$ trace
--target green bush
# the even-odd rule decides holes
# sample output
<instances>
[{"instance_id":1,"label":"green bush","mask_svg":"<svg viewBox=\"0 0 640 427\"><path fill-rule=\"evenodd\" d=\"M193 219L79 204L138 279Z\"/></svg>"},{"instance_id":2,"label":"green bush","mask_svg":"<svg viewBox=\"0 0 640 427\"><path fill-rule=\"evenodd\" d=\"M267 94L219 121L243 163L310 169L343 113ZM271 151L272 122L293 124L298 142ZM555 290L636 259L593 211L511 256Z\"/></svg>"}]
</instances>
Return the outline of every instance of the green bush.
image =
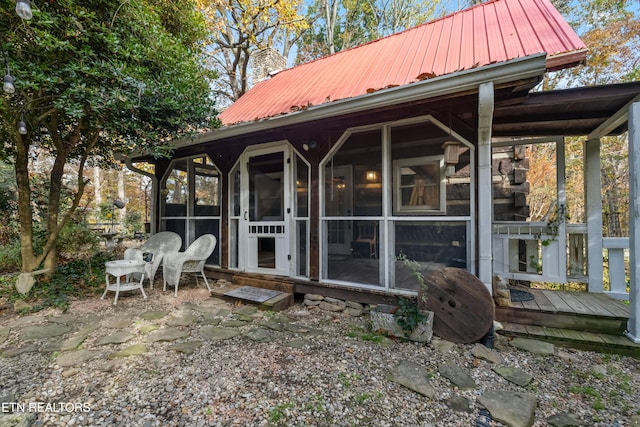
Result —
<instances>
[{"instance_id":1,"label":"green bush","mask_svg":"<svg viewBox=\"0 0 640 427\"><path fill-rule=\"evenodd\" d=\"M19 294L15 289L15 284L18 274L9 274L0 276L0 297L6 297L11 304L18 300L22 300L32 305L31 312L35 312L50 307L66 310L73 299L98 295L104 290L105 262L115 259L112 253L96 252L89 257L78 258L58 266L53 275L49 277L41 275L36 277L36 282L30 292L26 295Z\"/></svg>"},{"instance_id":2,"label":"green bush","mask_svg":"<svg viewBox=\"0 0 640 427\"><path fill-rule=\"evenodd\" d=\"M144 232L144 228L142 219L142 215L138 212L128 210L125 217L125 221L126 235L131 237L136 232Z\"/></svg>"},{"instance_id":3,"label":"green bush","mask_svg":"<svg viewBox=\"0 0 640 427\"><path fill-rule=\"evenodd\" d=\"M80 256L85 256L88 254L93 254L99 246L99 236L86 225L82 223L72 223L70 222L65 225L57 239L56 246L60 255L69 257Z\"/></svg>"},{"instance_id":4,"label":"green bush","mask_svg":"<svg viewBox=\"0 0 640 427\"><path fill-rule=\"evenodd\" d=\"M20 244L19 240L13 240L13 241L6 243L0 247L0 273L7 273L16 272L20 270L21 263L21 259Z\"/></svg>"}]
</instances>

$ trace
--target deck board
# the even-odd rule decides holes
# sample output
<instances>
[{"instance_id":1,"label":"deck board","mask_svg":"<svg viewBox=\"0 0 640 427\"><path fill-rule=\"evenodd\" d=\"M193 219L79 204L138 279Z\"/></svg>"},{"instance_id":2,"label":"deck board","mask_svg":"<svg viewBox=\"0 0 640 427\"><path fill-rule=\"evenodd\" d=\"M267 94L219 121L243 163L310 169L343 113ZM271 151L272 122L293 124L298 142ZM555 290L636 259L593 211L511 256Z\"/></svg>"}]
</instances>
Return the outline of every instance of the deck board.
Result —
<instances>
[{"instance_id":1,"label":"deck board","mask_svg":"<svg viewBox=\"0 0 640 427\"><path fill-rule=\"evenodd\" d=\"M573 311L574 313L581 314L592 314L588 307L579 300L573 293L567 292L559 292L558 295Z\"/></svg>"},{"instance_id":2,"label":"deck board","mask_svg":"<svg viewBox=\"0 0 640 427\"><path fill-rule=\"evenodd\" d=\"M542 290L542 293L549 301L554 307L554 312L573 313L575 312L572 307L565 302L559 295L559 291Z\"/></svg>"},{"instance_id":3,"label":"deck board","mask_svg":"<svg viewBox=\"0 0 640 427\"><path fill-rule=\"evenodd\" d=\"M618 317L616 310L611 302L598 298L595 294L589 293L584 293L580 298L581 302L591 310L593 314L607 316Z\"/></svg>"},{"instance_id":4,"label":"deck board","mask_svg":"<svg viewBox=\"0 0 640 427\"><path fill-rule=\"evenodd\" d=\"M545 293L540 290L532 289L531 292L534 296L540 310L545 311L552 312L556 312L557 310L556 308L547 297Z\"/></svg>"},{"instance_id":5,"label":"deck board","mask_svg":"<svg viewBox=\"0 0 640 427\"><path fill-rule=\"evenodd\" d=\"M615 316L620 317L629 317L630 309L629 311L629 306L620 301L608 296L604 294L600 294L588 293L588 298L595 300L599 304L603 306L608 310Z\"/></svg>"}]
</instances>

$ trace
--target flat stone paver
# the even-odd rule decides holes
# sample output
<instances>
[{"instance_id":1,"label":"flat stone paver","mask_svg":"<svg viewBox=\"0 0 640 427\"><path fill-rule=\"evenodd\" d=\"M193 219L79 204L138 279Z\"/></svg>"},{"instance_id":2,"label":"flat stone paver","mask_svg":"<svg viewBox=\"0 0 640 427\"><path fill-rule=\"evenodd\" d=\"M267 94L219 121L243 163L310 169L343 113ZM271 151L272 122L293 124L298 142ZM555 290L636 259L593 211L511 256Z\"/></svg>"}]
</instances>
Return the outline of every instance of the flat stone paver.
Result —
<instances>
[{"instance_id":1,"label":"flat stone paver","mask_svg":"<svg viewBox=\"0 0 640 427\"><path fill-rule=\"evenodd\" d=\"M75 322L78 318L69 314L64 314L62 315L54 316L48 319L51 322L61 324L66 324Z\"/></svg>"},{"instance_id":2,"label":"flat stone paver","mask_svg":"<svg viewBox=\"0 0 640 427\"><path fill-rule=\"evenodd\" d=\"M450 341L449 341L434 337L431 342L431 343L435 349L439 352L443 354L449 353L456 345L456 344Z\"/></svg>"},{"instance_id":3,"label":"flat stone paver","mask_svg":"<svg viewBox=\"0 0 640 427\"><path fill-rule=\"evenodd\" d=\"M245 321L235 319L231 319L223 322L221 324L222 327L233 328L237 328L248 325L250 323Z\"/></svg>"},{"instance_id":4,"label":"flat stone paver","mask_svg":"<svg viewBox=\"0 0 640 427\"><path fill-rule=\"evenodd\" d=\"M59 355L56 359L56 364L62 367L68 367L81 364L87 361L95 358L99 356L100 352L96 351L84 350L79 350L71 352L66 352Z\"/></svg>"},{"instance_id":5,"label":"flat stone paver","mask_svg":"<svg viewBox=\"0 0 640 427\"><path fill-rule=\"evenodd\" d=\"M170 326L188 326L192 324L197 322L199 316L189 313L180 313L171 316L167 319L166 324Z\"/></svg>"},{"instance_id":6,"label":"flat stone paver","mask_svg":"<svg viewBox=\"0 0 640 427\"><path fill-rule=\"evenodd\" d=\"M463 412L470 413L472 412L469 400L461 396L453 396L446 399L445 402L449 408L457 412Z\"/></svg>"},{"instance_id":7,"label":"flat stone paver","mask_svg":"<svg viewBox=\"0 0 640 427\"><path fill-rule=\"evenodd\" d=\"M150 343L154 342L165 341L174 341L178 339L183 338L189 335L189 333L180 329L176 328L166 328L151 332L145 339L145 341Z\"/></svg>"},{"instance_id":8,"label":"flat stone paver","mask_svg":"<svg viewBox=\"0 0 640 427\"><path fill-rule=\"evenodd\" d=\"M38 340L50 338L60 336L65 334L71 331L72 327L62 324L50 324L42 326L29 326L22 329L19 334L20 340L24 341L31 340Z\"/></svg>"},{"instance_id":9,"label":"flat stone paver","mask_svg":"<svg viewBox=\"0 0 640 427\"><path fill-rule=\"evenodd\" d=\"M489 390L477 399L490 413L493 418L511 427L528 427L533 426L535 410L537 404L537 400L534 394L522 392L515 392L511 390Z\"/></svg>"},{"instance_id":10,"label":"flat stone paver","mask_svg":"<svg viewBox=\"0 0 640 427\"><path fill-rule=\"evenodd\" d=\"M60 350L63 351L69 351L77 349L86 339L88 335L80 335L69 338L60 343Z\"/></svg>"},{"instance_id":11,"label":"flat stone paver","mask_svg":"<svg viewBox=\"0 0 640 427\"><path fill-rule=\"evenodd\" d=\"M169 314L169 311L163 310L150 310L142 313L138 316L144 320L158 320L163 318Z\"/></svg>"},{"instance_id":12,"label":"flat stone paver","mask_svg":"<svg viewBox=\"0 0 640 427\"><path fill-rule=\"evenodd\" d=\"M25 353L33 353L38 351L37 347L35 346L25 346L27 347L12 348L8 348L1 352L0 355L5 358L14 357L18 356Z\"/></svg>"},{"instance_id":13,"label":"flat stone paver","mask_svg":"<svg viewBox=\"0 0 640 427\"><path fill-rule=\"evenodd\" d=\"M159 329L160 327L160 325L156 324L151 324L147 325L141 326L139 330L141 334L145 335L149 333Z\"/></svg>"},{"instance_id":14,"label":"flat stone paver","mask_svg":"<svg viewBox=\"0 0 640 427\"><path fill-rule=\"evenodd\" d=\"M279 334L271 330L263 328L255 328L246 332L243 336L253 341L265 343L274 341L279 338Z\"/></svg>"},{"instance_id":15,"label":"flat stone paver","mask_svg":"<svg viewBox=\"0 0 640 427\"><path fill-rule=\"evenodd\" d=\"M120 344L124 343L130 340L135 336L131 333L125 330L120 330L101 338L96 342L96 345Z\"/></svg>"},{"instance_id":16,"label":"flat stone paver","mask_svg":"<svg viewBox=\"0 0 640 427\"><path fill-rule=\"evenodd\" d=\"M0 328L0 344L2 344L7 338L10 331L10 328L6 327L4 328Z\"/></svg>"},{"instance_id":17,"label":"flat stone paver","mask_svg":"<svg viewBox=\"0 0 640 427\"><path fill-rule=\"evenodd\" d=\"M194 353L196 351L202 346L203 342L201 341L187 341L185 342L180 343L173 345L173 349L178 352L189 355Z\"/></svg>"},{"instance_id":18,"label":"flat stone paver","mask_svg":"<svg viewBox=\"0 0 640 427\"><path fill-rule=\"evenodd\" d=\"M237 307L233 308L232 312L235 314L239 314L252 315L256 313L257 313L258 309L257 307L250 305L242 305Z\"/></svg>"},{"instance_id":19,"label":"flat stone paver","mask_svg":"<svg viewBox=\"0 0 640 427\"><path fill-rule=\"evenodd\" d=\"M115 329L122 329L126 328L130 326L132 322L132 319L120 319L116 318L110 320L106 322L105 326L108 328Z\"/></svg>"},{"instance_id":20,"label":"flat stone paver","mask_svg":"<svg viewBox=\"0 0 640 427\"><path fill-rule=\"evenodd\" d=\"M470 375L462 368L456 365L448 364L438 364L438 370L440 375L448 379L456 386L461 389L473 389L477 387L476 383Z\"/></svg>"},{"instance_id":21,"label":"flat stone paver","mask_svg":"<svg viewBox=\"0 0 640 427\"><path fill-rule=\"evenodd\" d=\"M410 361L402 360L399 364L392 368L390 370L387 377L390 381L394 382L418 393L430 398L435 398L437 393L435 388L430 384L429 377L429 371L424 367L416 363Z\"/></svg>"},{"instance_id":22,"label":"flat stone paver","mask_svg":"<svg viewBox=\"0 0 640 427\"><path fill-rule=\"evenodd\" d=\"M513 339L510 343L510 345L516 348L523 350L528 351L534 354L545 355L553 355L555 352L555 347L553 344L542 341L522 338L517 337Z\"/></svg>"},{"instance_id":23,"label":"flat stone paver","mask_svg":"<svg viewBox=\"0 0 640 427\"><path fill-rule=\"evenodd\" d=\"M203 315L205 314L216 315L223 309L219 306L215 305L209 305L205 306L196 306L191 309Z\"/></svg>"},{"instance_id":24,"label":"flat stone paver","mask_svg":"<svg viewBox=\"0 0 640 427\"><path fill-rule=\"evenodd\" d=\"M494 367L493 370L495 372L499 375L511 382L522 387L524 387L530 383L533 379L533 376L518 368L505 366L506 367Z\"/></svg>"},{"instance_id":25,"label":"flat stone paver","mask_svg":"<svg viewBox=\"0 0 640 427\"><path fill-rule=\"evenodd\" d=\"M281 331L280 332L284 330L287 324L292 322L288 319L284 318L280 316L274 316L269 318L268 318L266 322L261 322L261 326L277 331Z\"/></svg>"},{"instance_id":26,"label":"flat stone paver","mask_svg":"<svg viewBox=\"0 0 640 427\"><path fill-rule=\"evenodd\" d=\"M120 351L115 352L108 355L108 359L122 358L127 357L144 354L148 349L147 345L143 343L138 343L130 346Z\"/></svg>"},{"instance_id":27,"label":"flat stone paver","mask_svg":"<svg viewBox=\"0 0 640 427\"><path fill-rule=\"evenodd\" d=\"M206 326L200 329L200 334L203 339L210 341L223 340L230 339L239 335L240 335L240 331L236 329L221 328L214 326Z\"/></svg>"},{"instance_id":28,"label":"flat stone paver","mask_svg":"<svg viewBox=\"0 0 640 427\"><path fill-rule=\"evenodd\" d=\"M578 418L572 414L566 413L561 413L550 417L547 420L548 424L553 427L580 427L583 425ZM632 423L629 425L633 426L636 425Z\"/></svg>"},{"instance_id":29,"label":"flat stone paver","mask_svg":"<svg viewBox=\"0 0 640 427\"><path fill-rule=\"evenodd\" d=\"M242 321L245 322L249 323L254 321L255 319L252 315L241 313L239 313L234 315L234 320Z\"/></svg>"},{"instance_id":30,"label":"flat stone paver","mask_svg":"<svg viewBox=\"0 0 640 427\"><path fill-rule=\"evenodd\" d=\"M488 348L481 344L476 343L472 350L472 354L477 358L488 361L495 364L501 364L505 362L503 358L497 351Z\"/></svg>"}]
</instances>

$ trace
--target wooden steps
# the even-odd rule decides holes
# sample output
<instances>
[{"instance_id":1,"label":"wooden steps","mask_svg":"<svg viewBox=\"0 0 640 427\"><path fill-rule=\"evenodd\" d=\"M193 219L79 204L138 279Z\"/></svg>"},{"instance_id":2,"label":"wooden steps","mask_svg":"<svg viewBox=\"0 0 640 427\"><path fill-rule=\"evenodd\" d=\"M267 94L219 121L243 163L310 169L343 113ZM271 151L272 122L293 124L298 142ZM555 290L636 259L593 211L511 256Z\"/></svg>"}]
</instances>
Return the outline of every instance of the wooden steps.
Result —
<instances>
[{"instance_id":1,"label":"wooden steps","mask_svg":"<svg viewBox=\"0 0 640 427\"><path fill-rule=\"evenodd\" d=\"M496 333L509 337L519 337L544 341L549 342L557 346L606 353L625 355L640 358L640 344L636 344L621 334L615 335L542 326L503 322L503 328Z\"/></svg>"},{"instance_id":2,"label":"wooden steps","mask_svg":"<svg viewBox=\"0 0 640 427\"><path fill-rule=\"evenodd\" d=\"M264 301L255 301L250 299L239 297L226 295L228 292L239 289L244 287L246 285L229 284L222 288L218 287L212 287L211 295L218 298L231 302L240 302L244 304L255 305L261 310L274 311L281 311L293 305L294 301L293 293L281 292L279 294ZM253 289L262 289L253 287Z\"/></svg>"},{"instance_id":3,"label":"wooden steps","mask_svg":"<svg viewBox=\"0 0 640 427\"><path fill-rule=\"evenodd\" d=\"M599 294L576 292L566 292L536 289L526 290L535 296L535 300L512 303L511 307L495 307L495 319L501 322L543 326L615 335L622 335L626 329L629 315L629 310L626 305L603 294Z\"/></svg>"},{"instance_id":4,"label":"wooden steps","mask_svg":"<svg viewBox=\"0 0 640 427\"><path fill-rule=\"evenodd\" d=\"M513 337L522 337L542 340L561 346L607 353L614 353L640 357L640 344L635 344L624 335L628 324L629 310L627 305L606 295L582 292L568 292L538 289L527 289L534 297L533 301L514 302L511 307L495 307L495 319L503 324L504 329L497 332L502 335Z\"/></svg>"},{"instance_id":5,"label":"wooden steps","mask_svg":"<svg viewBox=\"0 0 640 427\"><path fill-rule=\"evenodd\" d=\"M224 287L213 285L211 295L232 302L239 302L258 306L261 310L280 311L286 309L294 304L294 284L282 278L277 277L250 275L245 275L241 273L231 277L231 282L226 278ZM248 294L254 293L259 294L261 290L279 291L279 294L263 301L256 301L251 299L253 295L246 297L225 295L232 291L236 291L242 287L247 287Z\"/></svg>"}]
</instances>

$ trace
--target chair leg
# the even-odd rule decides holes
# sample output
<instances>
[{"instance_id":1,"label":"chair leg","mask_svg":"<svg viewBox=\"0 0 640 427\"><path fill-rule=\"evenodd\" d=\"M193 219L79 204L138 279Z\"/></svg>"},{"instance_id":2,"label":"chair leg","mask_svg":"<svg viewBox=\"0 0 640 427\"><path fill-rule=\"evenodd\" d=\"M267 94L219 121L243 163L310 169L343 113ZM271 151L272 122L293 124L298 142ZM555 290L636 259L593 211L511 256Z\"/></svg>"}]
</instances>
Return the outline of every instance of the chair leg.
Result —
<instances>
[{"instance_id":1,"label":"chair leg","mask_svg":"<svg viewBox=\"0 0 640 427\"><path fill-rule=\"evenodd\" d=\"M177 299L178 293L178 288L179 280L177 284L176 282L175 289L175 290L174 297L176 297Z\"/></svg>"},{"instance_id":2,"label":"chair leg","mask_svg":"<svg viewBox=\"0 0 640 427\"><path fill-rule=\"evenodd\" d=\"M201 274L205 283L206 286L209 291L210 292L211 292L211 288L210 287L206 276L204 272L204 267L201 271Z\"/></svg>"}]
</instances>

